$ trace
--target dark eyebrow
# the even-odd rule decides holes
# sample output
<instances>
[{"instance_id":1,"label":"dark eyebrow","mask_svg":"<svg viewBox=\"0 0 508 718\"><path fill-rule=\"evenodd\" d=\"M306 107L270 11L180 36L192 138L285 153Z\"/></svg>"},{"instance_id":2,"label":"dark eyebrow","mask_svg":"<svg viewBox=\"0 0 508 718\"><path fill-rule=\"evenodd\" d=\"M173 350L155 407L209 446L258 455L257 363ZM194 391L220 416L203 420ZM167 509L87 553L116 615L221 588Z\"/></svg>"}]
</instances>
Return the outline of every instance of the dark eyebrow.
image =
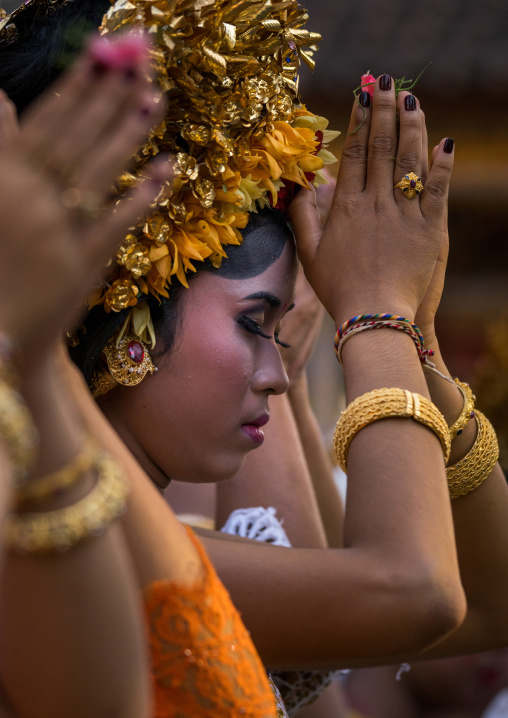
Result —
<instances>
[{"instance_id":1,"label":"dark eyebrow","mask_svg":"<svg viewBox=\"0 0 508 718\"><path fill-rule=\"evenodd\" d=\"M249 300L263 300L267 302L271 307L277 307L281 305L281 300L276 296L269 292L260 291L249 295L243 298Z\"/></svg>"}]
</instances>

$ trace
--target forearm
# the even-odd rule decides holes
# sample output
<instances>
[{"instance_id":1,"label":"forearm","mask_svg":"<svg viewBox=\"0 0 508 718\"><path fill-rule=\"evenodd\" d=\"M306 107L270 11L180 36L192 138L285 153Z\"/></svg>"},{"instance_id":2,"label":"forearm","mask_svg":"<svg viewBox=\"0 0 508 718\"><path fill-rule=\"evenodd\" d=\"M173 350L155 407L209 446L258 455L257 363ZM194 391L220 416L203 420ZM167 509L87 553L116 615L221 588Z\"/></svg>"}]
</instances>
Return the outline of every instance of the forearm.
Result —
<instances>
[{"instance_id":1,"label":"forearm","mask_svg":"<svg viewBox=\"0 0 508 718\"><path fill-rule=\"evenodd\" d=\"M507 615L508 595L508 485L498 463L481 486L462 497L451 501L461 576L468 603L468 613L465 623L450 640L450 646L443 646L443 650L484 650L508 643ZM452 423L461 412L463 404L462 396L455 386L430 372L426 372L427 383L433 399L447 418L448 423ZM465 428L464 432L453 441L450 464L456 463L468 453L476 438L476 422L473 418ZM439 351L438 343L435 339L427 344L436 351L433 358L439 371L448 376L448 371Z\"/></svg>"},{"instance_id":2,"label":"forearm","mask_svg":"<svg viewBox=\"0 0 508 718\"><path fill-rule=\"evenodd\" d=\"M220 528L234 509L262 506L274 506L293 547L326 547L326 538L299 433L287 395L270 397L271 419L265 430L265 440L262 446L248 454L241 470L234 478L217 486L217 527Z\"/></svg>"},{"instance_id":3,"label":"forearm","mask_svg":"<svg viewBox=\"0 0 508 718\"><path fill-rule=\"evenodd\" d=\"M342 546L343 532L343 508L341 499L333 478L333 469L324 445L320 429L310 404L306 376L304 372L299 379L291 385L288 395L306 460L319 510L326 534L328 546L334 548Z\"/></svg>"},{"instance_id":4,"label":"forearm","mask_svg":"<svg viewBox=\"0 0 508 718\"><path fill-rule=\"evenodd\" d=\"M46 556L6 554L2 580L0 620L1 624L0 671L4 688L20 717L107 716L112 711L121 717L147 715L149 701L148 678L140 607L133 573L119 526L110 524L101 537L93 537L65 553ZM24 374L24 392L40 435L40 457L32 481L69 463L77 454L84 440L84 429L67 397L52 362L41 363L36 372ZM61 495L47 500L33 510L47 511L71 505L87 494L95 484L94 472L89 472Z\"/></svg>"},{"instance_id":5,"label":"forearm","mask_svg":"<svg viewBox=\"0 0 508 718\"><path fill-rule=\"evenodd\" d=\"M370 546L371 550L398 556L398 560L419 561L446 583L446 576L458 578L451 514L442 448L436 435L427 428L410 419L388 419L371 424L357 434L351 444L348 459L348 501L345 524L345 545ZM397 387L429 397L424 375L412 342L406 335L392 331L364 332L345 344L343 356L346 392L348 404L358 396L375 389Z\"/></svg>"}]
</instances>

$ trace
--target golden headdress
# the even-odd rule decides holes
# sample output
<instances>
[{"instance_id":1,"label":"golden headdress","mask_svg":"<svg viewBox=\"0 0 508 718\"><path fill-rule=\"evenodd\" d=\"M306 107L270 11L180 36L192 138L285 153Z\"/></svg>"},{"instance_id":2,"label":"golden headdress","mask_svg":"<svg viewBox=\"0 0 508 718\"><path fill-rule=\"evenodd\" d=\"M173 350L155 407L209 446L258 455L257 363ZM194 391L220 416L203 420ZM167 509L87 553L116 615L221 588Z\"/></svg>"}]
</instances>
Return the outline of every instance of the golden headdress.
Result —
<instances>
[{"instance_id":1,"label":"golden headdress","mask_svg":"<svg viewBox=\"0 0 508 718\"><path fill-rule=\"evenodd\" d=\"M162 190L151 216L128 234L117 255L117 264L106 287L95 294L90 305L104 303L106 311L118 311L137 304L144 294L165 295L174 276L187 287L186 271L195 271L193 262L207 259L219 267L228 244L241 244L240 230L246 226L249 213L269 204L283 209L293 194L295 184L309 188L309 182L321 183L323 165L336 159L324 147L339 134L326 131L327 121L308 112L298 98L298 73L301 60L313 68L312 55L320 36L303 28L308 16L295 0L276 2L261 0L117 0L104 17L100 31L104 34L139 25L147 30L153 42L152 58L167 102L166 118L136 155L136 170L121 177L118 186L120 192L139 181L145 164L161 151L174 155L177 178L170 191Z\"/></svg>"},{"instance_id":2,"label":"golden headdress","mask_svg":"<svg viewBox=\"0 0 508 718\"><path fill-rule=\"evenodd\" d=\"M138 27L148 33L152 42L151 57L167 107L165 118L135 155L133 169L118 179L117 190L120 195L144 178L148 161L161 152L169 154L177 175L174 183L162 190L148 218L130 230L117 253L106 282L89 298L89 306L103 305L107 312L132 309L111 349L112 359L140 379L154 367L140 367L141 359L124 362L125 351L118 351L129 322L136 337L154 345L155 339L146 296L166 297L173 277L187 287L186 273L195 271L194 263L207 259L217 268L227 255L226 246L242 244L240 229L245 228L250 213L269 205L285 211L297 187L327 182L320 169L336 159L325 146L340 133L327 131L327 120L308 111L301 103L298 91L298 71L302 60L313 69L313 54L321 36L304 28L308 13L294 0L117 0L102 19L101 35ZM8 42L17 38L17 25L27 9L48 14L73 0L29 0L11 16L0 16L0 32Z\"/></svg>"}]
</instances>

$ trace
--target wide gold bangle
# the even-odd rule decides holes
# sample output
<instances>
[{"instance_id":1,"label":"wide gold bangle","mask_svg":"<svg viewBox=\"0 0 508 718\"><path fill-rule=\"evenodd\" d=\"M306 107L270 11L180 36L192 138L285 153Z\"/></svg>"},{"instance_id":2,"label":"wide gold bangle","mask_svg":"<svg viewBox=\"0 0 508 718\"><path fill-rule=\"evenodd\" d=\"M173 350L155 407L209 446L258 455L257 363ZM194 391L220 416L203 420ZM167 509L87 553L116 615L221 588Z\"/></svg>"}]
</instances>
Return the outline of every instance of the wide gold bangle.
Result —
<instances>
[{"instance_id":1,"label":"wide gold bangle","mask_svg":"<svg viewBox=\"0 0 508 718\"><path fill-rule=\"evenodd\" d=\"M38 439L38 435L30 413L20 393L6 380L0 378L0 439L3 443L8 456L12 465L13 483L15 487L21 486L27 479L30 470L35 460Z\"/></svg>"},{"instance_id":2,"label":"wide gold bangle","mask_svg":"<svg viewBox=\"0 0 508 718\"><path fill-rule=\"evenodd\" d=\"M42 502L70 488L81 479L83 475L92 470L97 461L99 454L99 450L96 444L92 439L88 437L83 448L73 461L57 471L41 478L34 479L17 488L15 497L17 505L29 502Z\"/></svg>"},{"instance_id":3,"label":"wide gold bangle","mask_svg":"<svg viewBox=\"0 0 508 718\"><path fill-rule=\"evenodd\" d=\"M477 424L477 436L473 446L463 459L446 469L450 495L452 499L465 495L479 487L492 471L499 457L499 447L496 434L492 425L482 412L474 411Z\"/></svg>"},{"instance_id":4,"label":"wide gold bangle","mask_svg":"<svg viewBox=\"0 0 508 718\"><path fill-rule=\"evenodd\" d=\"M97 483L89 494L72 505L64 508L43 513L31 513L10 515L6 522L5 538L7 547L18 553L63 552L89 537L100 535L110 523L124 512L128 493L128 485L122 469L115 459L105 453L101 453L96 462L98 477Z\"/></svg>"},{"instance_id":5,"label":"wide gold bangle","mask_svg":"<svg viewBox=\"0 0 508 718\"><path fill-rule=\"evenodd\" d=\"M472 391L471 387L466 382L462 382L456 377L454 381L462 395L464 401L462 410L456 421L449 427L450 439L453 440L462 433L464 429L475 414L474 410L476 398Z\"/></svg>"},{"instance_id":6,"label":"wide gold bangle","mask_svg":"<svg viewBox=\"0 0 508 718\"><path fill-rule=\"evenodd\" d=\"M367 393L357 398L343 411L335 429L334 442L335 453L340 466L346 473L347 463L347 456L350 444L355 435L366 426L376 421L391 418L410 418L424 425L437 435L442 445L445 461L450 457L450 441L448 427L442 414L433 403L421 395L398 388L382 388Z\"/></svg>"}]
</instances>

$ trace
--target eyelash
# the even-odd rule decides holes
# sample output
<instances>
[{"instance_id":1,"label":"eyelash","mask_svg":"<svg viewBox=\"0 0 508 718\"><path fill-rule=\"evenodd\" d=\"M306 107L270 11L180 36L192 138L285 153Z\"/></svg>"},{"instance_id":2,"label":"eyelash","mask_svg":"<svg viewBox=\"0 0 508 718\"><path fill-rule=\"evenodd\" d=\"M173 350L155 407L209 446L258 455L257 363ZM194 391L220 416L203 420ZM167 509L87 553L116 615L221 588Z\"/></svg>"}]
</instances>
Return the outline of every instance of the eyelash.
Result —
<instances>
[{"instance_id":1,"label":"eyelash","mask_svg":"<svg viewBox=\"0 0 508 718\"><path fill-rule=\"evenodd\" d=\"M271 339L272 337L264 333L261 329L258 323L249 317L243 316L237 320L240 325L248 331L253 334L259 335L263 338L267 339ZM290 348L290 345L281 341L278 337L278 333L276 331L275 336L275 342L284 348Z\"/></svg>"}]
</instances>

